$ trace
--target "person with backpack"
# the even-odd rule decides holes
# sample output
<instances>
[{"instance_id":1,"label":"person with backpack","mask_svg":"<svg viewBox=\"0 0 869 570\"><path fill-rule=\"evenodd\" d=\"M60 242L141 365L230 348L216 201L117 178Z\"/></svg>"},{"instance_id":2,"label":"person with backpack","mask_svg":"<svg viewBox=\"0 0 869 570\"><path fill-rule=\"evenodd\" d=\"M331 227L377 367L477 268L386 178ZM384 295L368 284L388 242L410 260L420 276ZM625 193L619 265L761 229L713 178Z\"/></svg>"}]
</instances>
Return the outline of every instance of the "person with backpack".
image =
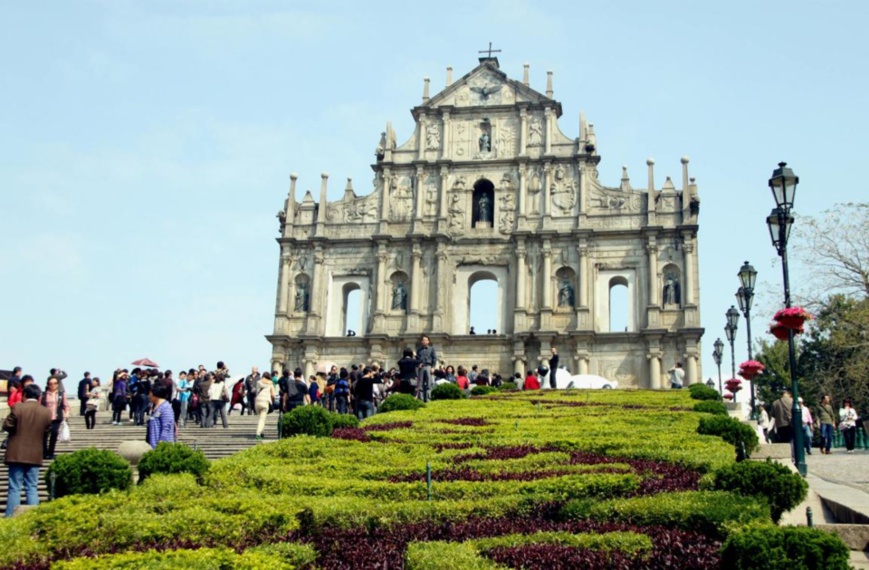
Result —
<instances>
[{"instance_id":1,"label":"person with backpack","mask_svg":"<svg viewBox=\"0 0 869 570\"><path fill-rule=\"evenodd\" d=\"M59 431L63 422L68 419L70 413L70 409L65 392L60 390L60 382L57 377L51 376L48 380L46 391L42 393L41 401L41 405L49 409L51 413L51 424L49 428L45 433L43 439L43 455L44 459L51 460L55 458L55 449L58 438Z\"/></svg>"},{"instance_id":2,"label":"person with backpack","mask_svg":"<svg viewBox=\"0 0 869 570\"><path fill-rule=\"evenodd\" d=\"M198 398L199 406L200 428L206 428L211 427L212 423L212 410L210 402L210 389L213 381L213 377L212 373L205 373L203 377L198 381L198 385L195 386L195 392Z\"/></svg>"},{"instance_id":3,"label":"person with backpack","mask_svg":"<svg viewBox=\"0 0 869 570\"><path fill-rule=\"evenodd\" d=\"M80 406L80 416L85 416L87 409L88 394L93 386L90 372L85 371L83 379L78 383L78 390L77 394Z\"/></svg>"},{"instance_id":4,"label":"person with backpack","mask_svg":"<svg viewBox=\"0 0 869 570\"><path fill-rule=\"evenodd\" d=\"M267 370L259 379L255 386L256 391L255 400L255 408L259 418L256 434L256 440L262 440L267 417L268 413L272 410L275 394L274 387L270 374Z\"/></svg>"},{"instance_id":5,"label":"person with backpack","mask_svg":"<svg viewBox=\"0 0 869 570\"><path fill-rule=\"evenodd\" d=\"M284 412L289 412L297 407L310 404L310 398L308 394L308 386L303 380L303 374L301 368L296 368L293 373L293 379L287 383L287 387L282 404Z\"/></svg>"},{"instance_id":6,"label":"person with backpack","mask_svg":"<svg viewBox=\"0 0 869 570\"><path fill-rule=\"evenodd\" d=\"M148 371L141 371L139 380L134 387L133 402L134 424L138 426L144 426L145 422L144 417L149 405L149 395L152 383Z\"/></svg>"},{"instance_id":7,"label":"person with backpack","mask_svg":"<svg viewBox=\"0 0 869 570\"><path fill-rule=\"evenodd\" d=\"M247 400L247 409L248 415L254 414L256 405L256 399L258 388L258 383L261 377L258 371L258 367L253 366L251 370L251 374L246 377L244 386L245 388Z\"/></svg>"},{"instance_id":8,"label":"person with backpack","mask_svg":"<svg viewBox=\"0 0 869 570\"><path fill-rule=\"evenodd\" d=\"M342 414L347 414L350 396L349 374L346 368L341 368L341 369L338 375L338 379L335 385L334 394L335 404L337 413Z\"/></svg>"}]
</instances>

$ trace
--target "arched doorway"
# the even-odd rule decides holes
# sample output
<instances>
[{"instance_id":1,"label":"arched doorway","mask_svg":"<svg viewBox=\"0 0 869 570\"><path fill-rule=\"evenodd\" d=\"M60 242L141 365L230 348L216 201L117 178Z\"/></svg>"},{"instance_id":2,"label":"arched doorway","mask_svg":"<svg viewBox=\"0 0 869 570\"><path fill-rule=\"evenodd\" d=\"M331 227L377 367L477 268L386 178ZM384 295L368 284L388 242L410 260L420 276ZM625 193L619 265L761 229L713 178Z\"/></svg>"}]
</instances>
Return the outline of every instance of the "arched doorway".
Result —
<instances>
[{"instance_id":1,"label":"arched doorway","mask_svg":"<svg viewBox=\"0 0 869 570\"><path fill-rule=\"evenodd\" d=\"M608 332L627 332L629 329L629 292L627 280L623 277L618 276L611 279L609 283L609 327Z\"/></svg>"}]
</instances>

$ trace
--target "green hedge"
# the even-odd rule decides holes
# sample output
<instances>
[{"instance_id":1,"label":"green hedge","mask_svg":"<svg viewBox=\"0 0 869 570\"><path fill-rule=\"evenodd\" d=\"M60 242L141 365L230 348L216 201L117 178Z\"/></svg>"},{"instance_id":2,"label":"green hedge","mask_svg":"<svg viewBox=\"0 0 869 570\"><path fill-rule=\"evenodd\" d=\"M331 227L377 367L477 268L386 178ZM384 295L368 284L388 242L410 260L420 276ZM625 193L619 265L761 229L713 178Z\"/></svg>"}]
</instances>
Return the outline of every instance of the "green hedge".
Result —
<instances>
[{"instance_id":1,"label":"green hedge","mask_svg":"<svg viewBox=\"0 0 869 570\"><path fill-rule=\"evenodd\" d=\"M289 543L281 543L273 545L251 548L239 554L228 548L206 548L191 550L178 550L162 552L154 551L105 555L94 558L80 558L56 563L52 568L58 570L124 569L129 570L173 570L177 569L194 570L263 570L290 570L300 567L311 567L316 559L316 552L312 546Z\"/></svg>"},{"instance_id":2,"label":"green hedge","mask_svg":"<svg viewBox=\"0 0 869 570\"><path fill-rule=\"evenodd\" d=\"M743 444L747 452L750 453L758 448L759 442L757 434L754 428L749 425L738 420L727 416L716 415L714 416L701 418L697 431L698 434L719 436L725 441L733 445L739 451Z\"/></svg>"},{"instance_id":3,"label":"green hedge","mask_svg":"<svg viewBox=\"0 0 869 570\"><path fill-rule=\"evenodd\" d=\"M55 475L55 498L76 494L98 494L113 489L123 490L129 488L132 483L132 469L129 463L112 451L89 448L58 456L45 473L45 480L50 490L52 475Z\"/></svg>"},{"instance_id":4,"label":"green hedge","mask_svg":"<svg viewBox=\"0 0 869 570\"><path fill-rule=\"evenodd\" d=\"M494 387L490 386L476 386L471 389L471 396L481 396L489 394L498 391L498 389Z\"/></svg>"},{"instance_id":5,"label":"green hedge","mask_svg":"<svg viewBox=\"0 0 869 570\"><path fill-rule=\"evenodd\" d=\"M640 525L658 525L696 531L723 539L727 533L727 528L733 525L768 520L769 512L765 501L749 499L734 493L719 491L690 491L675 493L665 493L653 496L603 501L583 499L566 502L560 513L560 517L569 520L590 519L609 522L622 522Z\"/></svg>"},{"instance_id":6,"label":"green hedge","mask_svg":"<svg viewBox=\"0 0 869 570\"><path fill-rule=\"evenodd\" d=\"M202 451L193 449L182 443L160 442L154 450L144 453L138 465L140 483L153 474L163 474L192 473L200 482L209 467L209 462Z\"/></svg>"},{"instance_id":7,"label":"green hedge","mask_svg":"<svg viewBox=\"0 0 869 570\"><path fill-rule=\"evenodd\" d=\"M688 387L691 399L699 400L719 401L722 399L720 394L716 390L701 383L693 384Z\"/></svg>"},{"instance_id":8,"label":"green hedge","mask_svg":"<svg viewBox=\"0 0 869 570\"><path fill-rule=\"evenodd\" d=\"M358 419L355 415L348 413L346 414L330 413L329 418L333 430L341 428L355 428L359 427L360 423Z\"/></svg>"},{"instance_id":9,"label":"green hedge","mask_svg":"<svg viewBox=\"0 0 869 570\"><path fill-rule=\"evenodd\" d=\"M431 400L457 400L465 398L467 397L462 390L455 384L449 383L444 383L435 386L431 393Z\"/></svg>"},{"instance_id":10,"label":"green hedge","mask_svg":"<svg viewBox=\"0 0 869 570\"><path fill-rule=\"evenodd\" d=\"M378 408L378 413L386 413L405 410L417 410L426 406L423 402L408 394L392 394L383 401Z\"/></svg>"},{"instance_id":11,"label":"green hedge","mask_svg":"<svg viewBox=\"0 0 869 570\"><path fill-rule=\"evenodd\" d=\"M726 416L729 414L725 404L719 401L703 400L695 404L693 409L695 412Z\"/></svg>"},{"instance_id":12,"label":"green hedge","mask_svg":"<svg viewBox=\"0 0 869 570\"><path fill-rule=\"evenodd\" d=\"M848 548L837 535L822 530L805 527L780 527L769 525L752 525L732 533L721 547L722 567L731 570L753 570L757 569L772 570L847 570L851 568L849 561L850 553Z\"/></svg>"},{"instance_id":13,"label":"green hedge","mask_svg":"<svg viewBox=\"0 0 869 570\"><path fill-rule=\"evenodd\" d=\"M300 406L287 413L283 414L280 425L282 437L288 437L300 435L308 435L318 437L326 437L330 436L333 430L332 421L330 417L330 412L321 406Z\"/></svg>"},{"instance_id":14,"label":"green hedge","mask_svg":"<svg viewBox=\"0 0 869 570\"><path fill-rule=\"evenodd\" d=\"M785 466L768 459L764 462L752 461L743 461L720 469L714 473L714 488L733 492L767 501L770 507L770 514L773 521L778 522L783 514L800 504L807 495L808 485L802 477Z\"/></svg>"}]
</instances>

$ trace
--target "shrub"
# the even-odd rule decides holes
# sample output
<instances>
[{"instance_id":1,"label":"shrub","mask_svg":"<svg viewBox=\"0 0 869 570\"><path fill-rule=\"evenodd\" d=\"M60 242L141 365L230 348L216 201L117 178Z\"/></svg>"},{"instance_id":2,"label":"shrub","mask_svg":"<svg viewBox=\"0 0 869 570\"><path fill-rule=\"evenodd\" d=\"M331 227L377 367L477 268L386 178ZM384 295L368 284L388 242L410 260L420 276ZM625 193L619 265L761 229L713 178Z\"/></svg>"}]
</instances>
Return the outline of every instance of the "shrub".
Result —
<instances>
[{"instance_id":1,"label":"shrub","mask_svg":"<svg viewBox=\"0 0 869 570\"><path fill-rule=\"evenodd\" d=\"M153 474L164 474L187 473L193 474L199 482L209 467L209 462L202 451L196 450L182 443L160 442L154 450L144 453L138 465L140 483Z\"/></svg>"},{"instance_id":2,"label":"shrub","mask_svg":"<svg viewBox=\"0 0 869 570\"><path fill-rule=\"evenodd\" d=\"M767 459L765 462L747 461L736 463L722 468L715 472L714 488L764 499L769 503L772 520L778 523L783 513L795 507L806 497L808 486L804 479L798 474L791 471L785 466Z\"/></svg>"},{"instance_id":3,"label":"shrub","mask_svg":"<svg viewBox=\"0 0 869 570\"><path fill-rule=\"evenodd\" d=\"M299 435L307 435L319 437L327 437L331 435L333 428L332 414L323 407L310 405L297 407L290 412L283 414L281 422L281 433L282 437L287 437Z\"/></svg>"},{"instance_id":4,"label":"shrub","mask_svg":"<svg viewBox=\"0 0 869 570\"><path fill-rule=\"evenodd\" d=\"M462 390L455 384L449 383L444 383L436 386L431 393L431 400L455 400L462 399L466 397Z\"/></svg>"},{"instance_id":5,"label":"shrub","mask_svg":"<svg viewBox=\"0 0 869 570\"><path fill-rule=\"evenodd\" d=\"M701 383L696 384L689 385L689 392L692 399L700 400L721 401L721 395L716 390Z\"/></svg>"},{"instance_id":6,"label":"shrub","mask_svg":"<svg viewBox=\"0 0 869 570\"><path fill-rule=\"evenodd\" d=\"M337 429L352 428L359 428L360 423L356 416L348 414L329 413L329 419L333 430Z\"/></svg>"},{"instance_id":7,"label":"shrub","mask_svg":"<svg viewBox=\"0 0 869 570\"><path fill-rule=\"evenodd\" d=\"M472 396L481 396L489 394L498 391L498 389L491 386L476 386L472 388L471 393Z\"/></svg>"},{"instance_id":8,"label":"shrub","mask_svg":"<svg viewBox=\"0 0 869 570\"><path fill-rule=\"evenodd\" d=\"M769 525L751 525L731 534L721 548L722 567L735 570L763 568L767 570L788 570L795 568L810 570L846 570L850 568L849 559L850 551L838 536L822 530L805 527L780 527Z\"/></svg>"},{"instance_id":9,"label":"shrub","mask_svg":"<svg viewBox=\"0 0 869 570\"><path fill-rule=\"evenodd\" d=\"M723 539L727 534L727 530L733 523L742 524L767 521L768 509L764 501L747 500L742 496L733 493L718 491L688 491L675 493L663 493L652 496L602 501L591 499L580 499L569 501L560 509L559 517L566 520L578 520L589 519L605 522L621 522L646 526L660 526L700 532L710 536Z\"/></svg>"},{"instance_id":10,"label":"shrub","mask_svg":"<svg viewBox=\"0 0 869 570\"><path fill-rule=\"evenodd\" d=\"M743 443L748 453L757 449L759 441L756 432L750 425L743 423L736 419L726 416L716 415L714 416L701 418L697 431L700 435L713 435L721 437L725 441L732 444L738 451Z\"/></svg>"},{"instance_id":11,"label":"shrub","mask_svg":"<svg viewBox=\"0 0 869 570\"><path fill-rule=\"evenodd\" d=\"M514 391L518 389L518 386L516 382L510 381L506 381L508 382L503 382L501 386L497 389L504 391Z\"/></svg>"},{"instance_id":12,"label":"shrub","mask_svg":"<svg viewBox=\"0 0 869 570\"><path fill-rule=\"evenodd\" d=\"M61 455L52 464L46 472L45 479L50 488L51 474L56 475L55 486L55 496L59 498L67 495L78 494L98 494L113 489L123 490L129 488L132 482L132 468L127 461L111 451L88 448L65 455Z\"/></svg>"},{"instance_id":13,"label":"shrub","mask_svg":"<svg viewBox=\"0 0 869 570\"><path fill-rule=\"evenodd\" d=\"M257 570L263 568L292 570L298 566L312 565L316 558L316 554L312 546L287 543L271 546L250 548L239 554L228 548L204 548L191 550L182 549L164 552L157 551L124 553L105 555L94 558L79 558L68 561L57 562L56 568L63 570L88 570L94 568L139 569L144 568L159 570L182 568L189 570L211 570L221 568L231 568L241 570Z\"/></svg>"},{"instance_id":14,"label":"shrub","mask_svg":"<svg viewBox=\"0 0 869 570\"><path fill-rule=\"evenodd\" d=\"M718 415L727 416L728 412L724 403L718 401L706 400L695 403L693 410L696 412Z\"/></svg>"},{"instance_id":15,"label":"shrub","mask_svg":"<svg viewBox=\"0 0 869 570\"><path fill-rule=\"evenodd\" d=\"M378 408L378 413L385 413L403 410L416 410L424 407L424 403L407 394L392 394L382 402Z\"/></svg>"}]
</instances>

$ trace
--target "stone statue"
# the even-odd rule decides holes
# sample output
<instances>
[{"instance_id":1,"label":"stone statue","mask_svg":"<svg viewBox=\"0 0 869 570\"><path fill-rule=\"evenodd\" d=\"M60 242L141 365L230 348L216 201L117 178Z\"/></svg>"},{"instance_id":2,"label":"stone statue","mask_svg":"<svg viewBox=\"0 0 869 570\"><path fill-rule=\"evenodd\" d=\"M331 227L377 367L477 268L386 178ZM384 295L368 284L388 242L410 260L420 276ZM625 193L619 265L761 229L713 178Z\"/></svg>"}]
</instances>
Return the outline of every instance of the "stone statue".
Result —
<instances>
[{"instance_id":1,"label":"stone statue","mask_svg":"<svg viewBox=\"0 0 869 570\"><path fill-rule=\"evenodd\" d=\"M403 282L398 282L394 284L392 294L393 295L392 304L392 309L407 310L407 290Z\"/></svg>"},{"instance_id":2,"label":"stone statue","mask_svg":"<svg viewBox=\"0 0 869 570\"><path fill-rule=\"evenodd\" d=\"M478 221L483 222L492 222L491 211L491 202L488 196L484 192L481 196L478 203Z\"/></svg>"},{"instance_id":3,"label":"stone statue","mask_svg":"<svg viewBox=\"0 0 869 570\"><path fill-rule=\"evenodd\" d=\"M534 117L529 124L529 146L540 146L543 144L542 139L542 125L540 120Z\"/></svg>"},{"instance_id":4,"label":"stone statue","mask_svg":"<svg viewBox=\"0 0 869 570\"><path fill-rule=\"evenodd\" d=\"M432 150L437 150L440 145L440 140L439 131L436 125L431 125L426 132L426 145L427 149Z\"/></svg>"},{"instance_id":5,"label":"stone statue","mask_svg":"<svg viewBox=\"0 0 869 570\"><path fill-rule=\"evenodd\" d=\"M681 302L680 286L678 278L673 272L668 272L666 276L665 283L663 289L663 303L666 305L679 305Z\"/></svg>"},{"instance_id":6,"label":"stone statue","mask_svg":"<svg viewBox=\"0 0 869 570\"><path fill-rule=\"evenodd\" d=\"M279 220L280 229L279 227L279 233L283 234L286 224L287 217L285 210L279 210L275 217Z\"/></svg>"},{"instance_id":7,"label":"stone statue","mask_svg":"<svg viewBox=\"0 0 869 570\"><path fill-rule=\"evenodd\" d=\"M307 283L303 282L298 283L295 298L294 312L307 312L309 309L309 295Z\"/></svg>"},{"instance_id":8,"label":"stone statue","mask_svg":"<svg viewBox=\"0 0 869 570\"><path fill-rule=\"evenodd\" d=\"M559 287L558 302L558 307L573 307L575 302L573 287L568 279L563 279Z\"/></svg>"},{"instance_id":9,"label":"stone statue","mask_svg":"<svg viewBox=\"0 0 869 570\"><path fill-rule=\"evenodd\" d=\"M480 152L491 152L491 140L490 136L488 132L484 132L479 139L479 148Z\"/></svg>"}]
</instances>

